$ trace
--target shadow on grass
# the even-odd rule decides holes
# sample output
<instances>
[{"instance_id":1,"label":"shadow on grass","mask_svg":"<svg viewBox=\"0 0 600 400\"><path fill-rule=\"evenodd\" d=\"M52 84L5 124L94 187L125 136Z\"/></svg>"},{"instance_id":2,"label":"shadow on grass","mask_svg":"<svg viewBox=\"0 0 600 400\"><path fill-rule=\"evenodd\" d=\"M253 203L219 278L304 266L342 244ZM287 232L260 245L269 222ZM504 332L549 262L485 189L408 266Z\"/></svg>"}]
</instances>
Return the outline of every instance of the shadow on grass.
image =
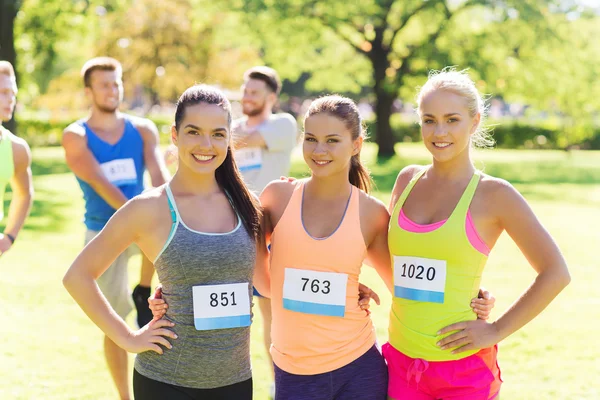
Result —
<instances>
[{"instance_id":1,"label":"shadow on grass","mask_svg":"<svg viewBox=\"0 0 600 400\"><path fill-rule=\"evenodd\" d=\"M32 161L32 165L31 167L33 176L38 176L55 174L66 173L70 172L70 170L63 159L53 158L34 158Z\"/></svg>"},{"instance_id":2,"label":"shadow on grass","mask_svg":"<svg viewBox=\"0 0 600 400\"><path fill-rule=\"evenodd\" d=\"M567 163L537 162L503 163L486 162L483 170L488 174L505 179L514 184L562 184L566 183L582 185L600 184L600 168L593 169L579 166L568 165Z\"/></svg>"},{"instance_id":3,"label":"shadow on grass","mask_svg":"<svg viewBox=\"0 0 600 400\"><path fill-rule=\"evenodd\" d=\"M68 209L72 207L72 202L57 194L57 191L52 190L36 189L36 193L30 214L25 224L26 229L34 231L49 232L58 232L63 230L63 226L69 219L69 214ZM5 218L0 224L0 232L4 229L11 197L9 192L7 196L4 201Z\"/></svg>"},{"instance_id":4,"label":"shadow on grass","mask_svg":"<svg viewBox=\"0 0 600 400\"><path fill-rule=\"evenodd\" d=\"M584 191L600 183L600 160L597 168L583 165L578 165L570 159L566 159L558 161L552 160L546 160L542 159L534 161L513 161L481 160L476 161L476 167L480 169L487 174L504 179L513 184L523 187L523 194L533 198L544 200L561 200L560 193L550 190L542 189L535 186L548 185L559 185L568 184L580 186ZM432 159L425 157L415 157L405 156L401 157L397 155L393 157L367 157L366 163L374 180L376 190L383 192L388 192L392 190L399 172L405 167L412 164L425 165L430 163ZM310 172L304 161L295 160L290 175L299 178L309 176Z\"/></svg>"},{"instance_id":5,"label":"shadow on grass","mask_svg":"<svg viewBox=\"0 0 600 400\"><path fill-rule=\"evenodd\" d=\"M597 184L595 187L589 184L575 184L571 183L549 184L526 184L514 184L518 191L528 200L540 200L550 202L575 205L580 206L592 206L596 207L600 206L600 191Z\"/></svg>"},{"instance_id":6,"label":"shadow on grass","mask_svg":"<svg viewBox=\"0 0 600 400\"><path fill-rule=\"evenodd\" d=\"M487 174L504 179L514 184L566 184L591 185L600 183L600 168L593 168L575 165L566 161L557 162L540 160L540 161L505 162L491 161L477 161L476 166ZM398 174L405 166L413 164L424 165L431 163L430 159L424 158L401 157L396 156L389 158L378 158L376 164L371 164L371 173L380 191L388 191L392 189Z\"/></svg>"},{"instance_id":7,"label":"shadow on grass","mask_svg":"<svg viewBox=\"0 0 600 400\"><path fill-rule=\"evenodd\" d=\"M34 187L35 191L34 200L30 214L26 222L26 227L28 230L52 232L60 231L68 218L69 213L68 209L72 206L72 202L61 187L47 187L38 184L38 178L45 176L58 174L69 173L70 171L63 158L62 152L54 152L49 155L40 156L39 153L34 152L31 169L34 177ZM12 195L10 185L7 188L4 202L5 218L1 223L0 227L4 228Z\"/></svg>"}]
</instances>

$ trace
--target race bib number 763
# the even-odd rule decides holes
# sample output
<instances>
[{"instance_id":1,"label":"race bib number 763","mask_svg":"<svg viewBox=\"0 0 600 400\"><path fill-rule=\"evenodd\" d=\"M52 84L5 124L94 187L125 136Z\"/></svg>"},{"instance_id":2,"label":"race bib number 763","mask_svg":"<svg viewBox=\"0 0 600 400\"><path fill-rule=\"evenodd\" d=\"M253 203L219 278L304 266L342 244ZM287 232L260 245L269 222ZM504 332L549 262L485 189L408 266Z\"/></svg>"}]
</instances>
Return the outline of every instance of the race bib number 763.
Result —
<instances>
[{"instance_id":1,"label":"race bib number 763","mask_svg":"<svg viewBox=\"0 0 600 400\"><path fill-rule=\"evenodd\" d=\"M288 310L304 313L318 315L343 317L345 313L347 285L348 275L341 273L323 272L290 268L286 268L285 272L283 292L283 307Z\"/></svg>"}]
</instances>

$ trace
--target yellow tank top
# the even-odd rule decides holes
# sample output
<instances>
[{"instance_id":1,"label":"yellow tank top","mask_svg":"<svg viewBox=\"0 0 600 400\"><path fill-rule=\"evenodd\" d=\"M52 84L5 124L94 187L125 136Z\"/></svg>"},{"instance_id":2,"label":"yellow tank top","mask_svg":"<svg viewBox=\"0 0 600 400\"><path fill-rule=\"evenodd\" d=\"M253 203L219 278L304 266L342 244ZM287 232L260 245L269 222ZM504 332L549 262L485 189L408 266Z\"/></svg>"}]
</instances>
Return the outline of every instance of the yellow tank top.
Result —
<instances>
[{"instance_id":1,"label":"yellow tank top","mask_svg":"<svg viewBox=\"0 0 600 400\"><path fill-rule=\"evenodd\" d=\"M471 299L478 294L482 273L488 257L474 248L468 239L465 224L469 207L480 178L480 172L476 171L452 214L442 226L430 232L415 233L404 230L398 225L400 211L414 186L427 169L425 168L411 180L403 192L396 205L390 221L388 242L394 265L394 293L390 315L389 340L391 345L409 357L423 359L429 361L446 361L460 359L476 353L477 350L452 355L451 349L441 350L436 344L442 337L435 334L442 328L457 322L477 319L470 306Z\"/></svg>"},{"instance_id":2,"label":"yellow tank top","mask_svg":"<svg viewBox=\"0 0 600 400\"><path fill-rule=\"evenodd\" d=\"M2 220L4 215L4 196L7 184L14 174L14 167L12 146L12 142L10 138L10 132L1 126L0 127L0 220Z\"/></svg>"},{"instance_id":3,"label":"yellow tank top","mask_svg":"<svg viewBox=\"0 0 600 400\"><path fill-rule=\"evenodd\" d=\"M367 352L375 344L375 333L370 316L358 306L358 279L362 264L366 256L366 247L360 226L359 203L360 190L353 186L344 217L336 231L326 238L314 238L305 229L302 220L302 206L305 183L299 180L288 204L272 235L271 259L270 264L271 271L272 339L271 353L274 363L284 371L299 375L312 375L332 371L347 365Z\"/></svg>"}]
</instances>

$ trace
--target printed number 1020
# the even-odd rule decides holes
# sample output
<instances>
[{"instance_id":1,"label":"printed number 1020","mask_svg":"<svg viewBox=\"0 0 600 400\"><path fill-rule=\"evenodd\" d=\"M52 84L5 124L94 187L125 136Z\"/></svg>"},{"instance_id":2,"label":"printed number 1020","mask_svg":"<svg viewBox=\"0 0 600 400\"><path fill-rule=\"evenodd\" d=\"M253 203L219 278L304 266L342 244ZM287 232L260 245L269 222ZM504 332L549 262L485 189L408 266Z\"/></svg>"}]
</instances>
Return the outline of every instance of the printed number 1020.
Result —
<instances>
[{"instance_id":1,"label":"printed number 1020","mask_svg":"<svg viewBox=\"0 0 600 400\"><path fill-rule=\"evenodd\" d=\"M402 277L414 278L416 279L423 280L423 273L425 272L425 268L421 265L415 266L414 264L410 264L407 269L407 265L406 263L402 265ZM425 276L428 281L433 281L435 278L436 270L432 267L428 267Z\"/></svg>"}]
</instances>

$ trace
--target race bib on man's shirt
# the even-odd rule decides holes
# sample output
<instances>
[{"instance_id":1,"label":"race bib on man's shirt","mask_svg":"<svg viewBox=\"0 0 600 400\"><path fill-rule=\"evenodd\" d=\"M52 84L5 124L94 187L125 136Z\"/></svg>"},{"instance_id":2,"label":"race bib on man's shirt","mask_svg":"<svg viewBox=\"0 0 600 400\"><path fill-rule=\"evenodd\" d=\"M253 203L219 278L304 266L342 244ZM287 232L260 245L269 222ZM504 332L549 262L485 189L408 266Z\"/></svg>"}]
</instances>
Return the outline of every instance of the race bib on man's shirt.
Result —
<instances>
[{"instance_id":1,"label":"race bib on man's shirt","mask_svg":"<svg viewBox=\"0 0 600 400\"><path fill-rule=\"evenodd\" d=\"M444 303L445 288L446 280L446 261L416 257L400 256L394 256L394 296L400 298L425 302Z\"/></svg>"},{"instance_id":2,"label":"race bib on man's shirt","mask_svg":"<svg viewBox=\"0 0 600 400\"><path fill-rule=\"evenodd\" d=\"M233 328L250 326L251 322L250 309L249 291L247 282L243 283L214 285L202 285L193 287L193 300L194 322L196 330L208 330Z\"/></svg>"},{"instance_id":3,"label":"race bib on man's shirt","mask_svg":"<svg viewBox=\"0 0 600 400\"><path fill-rule=\"evenodd\" d=\"M260 169L262 165L262 149L259 147L251 147L239 149L235 151L235 158L237 165L241 172L256 169Z\"/></svg>"},{"instance_id":4,"label":"race bib on man's shirt","mask_svg":"<svg viewBox=\"0 0 600 400\"><path fill-rule=\"evenodd\" d=\"M283 292L283 305L284 309L303 313L328 316L336 316L341 317L345 316L346 294L348 275L341 273L323 272L290 268L286 268L285 272Z\"/></svg>"},{"instance_id":5,"label":"race bib on man's shirt","mask_svg":"<svg viewBox=\"0 0 600 400\"><path fill-rule=\"evenodd\" d=\"M134 162L132 158L125 159L119 159L99 164L104 174L111 183L116 186L133 185L137 184L137 174Z\"/></svg>"}]
</instances>

